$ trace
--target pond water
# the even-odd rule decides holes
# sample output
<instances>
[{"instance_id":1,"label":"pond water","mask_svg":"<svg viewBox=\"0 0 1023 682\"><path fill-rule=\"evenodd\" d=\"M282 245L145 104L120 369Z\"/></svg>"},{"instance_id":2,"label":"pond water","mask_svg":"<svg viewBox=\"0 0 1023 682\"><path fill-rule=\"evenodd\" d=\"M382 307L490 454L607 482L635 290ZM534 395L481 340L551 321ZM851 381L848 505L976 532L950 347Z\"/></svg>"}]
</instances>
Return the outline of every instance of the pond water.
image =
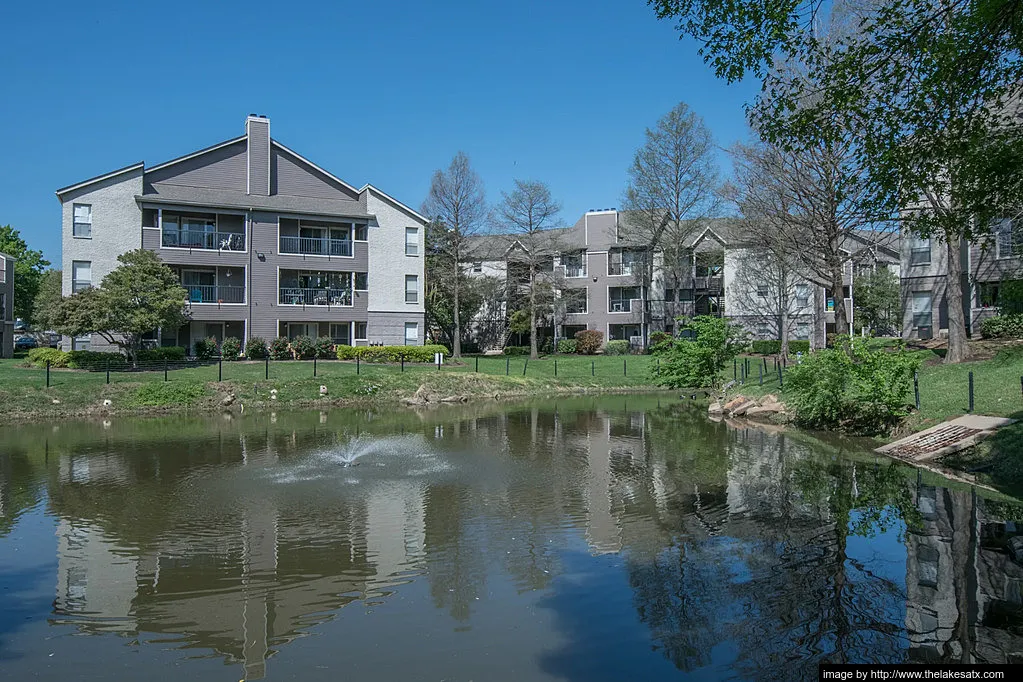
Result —
<instances>
[{"instance_id":1,"label":"pond water","mask_svg":"<svg viewBox=\"0 0 1023 682\"><path fill-rule=\"evenodd\" d=\"M524 405L483 405L423 412L386 410L135 419L0 428L0 679L149 680L442 680L815 679L820 661L1022 661L1023 657L1023 570L1005 552L1020 510L1010 498L979 491L877 457L853 442L822 442L797 433L708 421L703 414L666 397L622 396Z\"/></svg>"}]
</instances>

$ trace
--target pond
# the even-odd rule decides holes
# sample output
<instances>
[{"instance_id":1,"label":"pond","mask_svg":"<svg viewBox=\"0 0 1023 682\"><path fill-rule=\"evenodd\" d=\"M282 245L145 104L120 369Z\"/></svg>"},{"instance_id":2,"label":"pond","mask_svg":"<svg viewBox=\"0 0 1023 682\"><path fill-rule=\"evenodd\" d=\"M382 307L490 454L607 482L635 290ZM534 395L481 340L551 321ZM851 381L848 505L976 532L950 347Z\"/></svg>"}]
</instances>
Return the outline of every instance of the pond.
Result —
<instances>
[{"instance_id":1,"label":"pond","mask_svg":"<svg viewBox=\"0 0 1023 682\"><path fill-rule=\"evenodd\" d=\"M1023 570L1005 551L1021 510L1011 498L967 487L878 457L853 441L826 442L778 429L709 422L703 413L664 396L619 396L516 405L485 404L428 411L371 410L131 419L0 428L0 679L85 680L437 680L816 679L818 662L1023 661Z\"/></svg>"}]
</instances>

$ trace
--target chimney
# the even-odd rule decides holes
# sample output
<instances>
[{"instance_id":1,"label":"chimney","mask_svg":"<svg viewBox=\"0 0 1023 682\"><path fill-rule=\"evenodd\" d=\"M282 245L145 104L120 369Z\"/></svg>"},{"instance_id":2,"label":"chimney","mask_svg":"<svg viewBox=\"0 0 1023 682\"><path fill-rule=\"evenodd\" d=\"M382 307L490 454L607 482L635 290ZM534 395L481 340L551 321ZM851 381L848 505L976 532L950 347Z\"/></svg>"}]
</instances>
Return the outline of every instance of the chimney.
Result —
<instances>
[{"instance_id":1,"label":"chimney","mask_svg":"<svg viewBox=\"0 0 1023 682\"><path fill-rule=\"evenodd\" d=\"M270 196L270 120L264 116L258 116L251 114L246 118L247 154L247 193L251 195Z\"/></svg>"}]
</instances>

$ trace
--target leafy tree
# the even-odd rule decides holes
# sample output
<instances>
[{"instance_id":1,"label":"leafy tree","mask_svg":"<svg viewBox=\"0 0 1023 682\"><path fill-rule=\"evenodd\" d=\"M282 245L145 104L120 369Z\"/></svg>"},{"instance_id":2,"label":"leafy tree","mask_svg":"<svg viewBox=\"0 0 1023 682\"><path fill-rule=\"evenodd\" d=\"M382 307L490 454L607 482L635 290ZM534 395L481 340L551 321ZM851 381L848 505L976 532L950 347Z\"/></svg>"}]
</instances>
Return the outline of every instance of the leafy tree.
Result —
<instances>
[{"instance_id":1,"label":"leafy tree","mask_svg":"<svg viewBox=\"0 0 1023 682\"><path fill-rule=\"evenodd\" d=\"M15 258L14 307L14 315L30 323L36 322L33 318L33 307L44 273L50 262L42 257L42 251L29 249L25 240L20 236L20 232L8 225L0 227L0 252Z\"/></svg>"},{"instance_id":2,"label":"leafy tree","mask_svg":"<svg viewBox=\"0 0 1023 682\"><path fill-rule=\"evenodd\" d=\"M553 197L548 186L541 182L525 180L515 180L515 189L510 193L502 192L503 200L497 211L497 217L514 236L518 244L510 251L508 258L508 268L521 267L526 275L524 284L527 288L527 299L525 309L529 316L530 344L530 358L538 359L538 340L537 335L538 319L546 308L543 304L544 292L550 290L550 280L553 275L553 257L559 253L559 245L556 233L551 229L559 226L558 217L562 206Z\"/></svg>"},{"instance_id":3,"label":"leafy tree","mask_svg":"<svg viewBox=\"0 0 1023 682\"><path fill-rule=\"evenodd\" d=\"M119 266L105 277L99 287L86 289L63 299L60 308L57 330L73 337L96 333L108 342L121 348L133 362L142 346L142 336L159 328L178 328L187 321L186 307L187 292L180 284L174 272L152 252L144 249L137 249L118 256Z\"/></svg>"},{"instance_id":4,"label":"leafy tree","mask_svg":"<svg viewBox=\"0 0 1023 682\"><path fill-rule=\"evenodd\" d=\"M885 267L881 267L868 274L861 275L854 278L853 293L855 312L855 319L861 329L865 329L873 334L882 336L897 335L901 321L900 312L901 308L900 285L899 278Z\"/></svg>"},{"instance_id":5,"label":"leafy tree","mask_svg":"<svg viewBox=\"0 0 1023 682\"><path fill-rule=\"evenodd\" d=\"M465 264L471 259L472 239L484 226L489 215L482 178L472 169L467 155L459 151L453 159L448 169L435 171L423 210L435 222L426 229L429 240L428 258L434 261L431 266L431 277L439 283L444 280L443 289L450 292L450 302L452 357L457 359L461 354L462 320L462 294L466 281ZM464 317L470 320L471 314Z\"/></svg>"},{"instance_id":6,"label":"leafy tree","mask_svg":"<svg viewBox=\"0 0 1023 682\"><path fill-rule=\"evenodd\" d=\"M59 323L59 317L62 298L62 270L50 269L43 274L33 305L33 324L44 330L54 330Z\"/></svg>"},{"instance_id":7,"label":"leafy tree","mask_svg":"<svg viewBox=\"0 0 1023 682\"><path fill-rule=\"evenodd\" d=\"M697 316L687 322L681 320L679 336L672 345L661 353L659 366L655 371L655 378L658 384L674 389L711 387L717 384L725 367L746 345L745 334L741 328L722 318L711 316Z\"/></svg>"}]
</instances>

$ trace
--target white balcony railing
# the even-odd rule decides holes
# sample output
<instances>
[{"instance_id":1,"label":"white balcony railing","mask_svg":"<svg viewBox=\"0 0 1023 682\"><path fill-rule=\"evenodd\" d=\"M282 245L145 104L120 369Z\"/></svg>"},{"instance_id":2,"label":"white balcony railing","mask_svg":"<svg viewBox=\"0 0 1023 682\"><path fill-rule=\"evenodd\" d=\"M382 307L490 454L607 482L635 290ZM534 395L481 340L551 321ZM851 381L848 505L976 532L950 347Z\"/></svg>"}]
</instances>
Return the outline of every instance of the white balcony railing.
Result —
<instances>
[{"instance_id":1,"label":"white balcony railing","mask_svg":"<svg viewBox=\"0 0 1023 682\"><path fill-rule=\"evenodd\" d=\"M351 257L353 253L353 241L345 239L334 239L280 235L279 246L280 253L285 254L312 255L322 255Z\"/></svg>"}]
</instances>

